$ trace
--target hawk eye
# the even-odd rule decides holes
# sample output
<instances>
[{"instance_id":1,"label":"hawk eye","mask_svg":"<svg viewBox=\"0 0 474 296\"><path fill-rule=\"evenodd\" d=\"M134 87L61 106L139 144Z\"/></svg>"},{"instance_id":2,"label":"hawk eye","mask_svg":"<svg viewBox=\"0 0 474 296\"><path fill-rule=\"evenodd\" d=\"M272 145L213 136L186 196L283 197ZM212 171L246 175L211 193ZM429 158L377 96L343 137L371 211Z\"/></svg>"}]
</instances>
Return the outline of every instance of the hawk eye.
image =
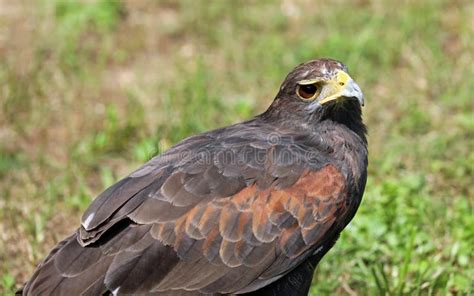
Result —
<instances>
[{"instance_id":1,"label":"hawk eye","mask_svg":"<svg viewBox=\"0 0 474 296\"><path fill-rule=\"evenodd\" d=\"M301 98L305 100L307 100L314 99L319 92L320 90L320 86L317 84L306 84L302 85L298 85L297 88L297 95Z\"/></svg>"}]
</instances>

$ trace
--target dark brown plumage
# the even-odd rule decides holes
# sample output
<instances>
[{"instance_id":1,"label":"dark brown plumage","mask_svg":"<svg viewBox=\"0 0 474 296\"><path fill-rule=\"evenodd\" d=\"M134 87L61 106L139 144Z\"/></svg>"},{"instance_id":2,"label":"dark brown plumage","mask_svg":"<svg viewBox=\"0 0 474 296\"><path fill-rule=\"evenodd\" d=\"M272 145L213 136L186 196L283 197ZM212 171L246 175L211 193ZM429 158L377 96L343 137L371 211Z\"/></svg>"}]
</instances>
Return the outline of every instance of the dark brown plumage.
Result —
<instances>
[{"instance_id":1,"label":"dark brown plumage","mask_svg":"<svg viewBox=\"0 0 474 296\"><path fill-rule=\"evenodd\" d=\"M362 92L348 75L345 65L333 60L321 59L308 62L297 67L286 77L273 103L266 112L248 121L187 138L163 154L158 156L99 195L83 215L81 227L53 249L19 293L25 295L100 295L104 294L189 295L212 294L307 295L315 266L335 242L340 233L353 217L360 203L366 182L367 154L364 124L361 119Z\"/></svg>"}]
</instances>

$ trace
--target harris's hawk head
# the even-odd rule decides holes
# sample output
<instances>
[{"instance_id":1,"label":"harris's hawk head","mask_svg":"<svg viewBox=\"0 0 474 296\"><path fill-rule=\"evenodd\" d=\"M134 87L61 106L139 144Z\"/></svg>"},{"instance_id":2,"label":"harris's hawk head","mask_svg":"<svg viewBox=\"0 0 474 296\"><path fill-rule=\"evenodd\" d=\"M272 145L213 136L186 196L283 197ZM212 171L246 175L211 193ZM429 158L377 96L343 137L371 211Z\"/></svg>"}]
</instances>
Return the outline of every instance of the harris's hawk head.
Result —
<instances>
[{"instance_id":1,"label":"harris's hawk head","mask_svg":"<svg viewBox=\"0 0 474 296\"><path fill-rule=\"evenodd\" d=\"M320 59L301 64L289 73L268 110L250 120L187 138L162 154L157 156L100 194L85 212L78 230L57 245L38 267L32 277L18 293L25 295L128 295L133 294L156 295L216 295L237 294L260 295L307 295L315 267L336 241L340 233L353 217L360 203L365 187L367 172L367 146L361 112L364 99L359 86L353 81L344 65L336 60Z\"/></svg>"},{"instance_id":2,"label":"harris's hawk head","mask_svg":"<svg viewBox=\"0 0 474 296\"><path fill-rule=\"evenodd\" d=\"M364 104L364 96L358 84L349 76L347 67L339 61L328 59L311 60L298 66L286 76L274 101L266 113L269 116L274 116L283 121L287 120L291 124L295 125L300 124L306 125L311 124L313 125L332 116L338 116L342 109L348 110L356 116L360 116L361 108Z\"/></svg>"}]
</instances>

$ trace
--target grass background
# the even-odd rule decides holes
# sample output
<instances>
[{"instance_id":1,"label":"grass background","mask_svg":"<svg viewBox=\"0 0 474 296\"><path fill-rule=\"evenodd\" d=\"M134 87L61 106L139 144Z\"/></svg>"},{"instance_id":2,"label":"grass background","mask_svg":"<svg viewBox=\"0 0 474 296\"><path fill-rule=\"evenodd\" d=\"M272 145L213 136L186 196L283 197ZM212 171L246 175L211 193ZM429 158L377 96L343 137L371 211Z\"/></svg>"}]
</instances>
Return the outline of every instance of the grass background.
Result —
<instances>
[{"instance_id":1,"label":"grass background","mask_svg":"<svg viewBox=\"0 0 474 296\"><path fill-rule=\"evenodd\" d=\"M365 120L369 128L370 173L364 200L358 213L337 244L321 263L315 275L311 295L420 295L473 294L474 265L473 258L474 234L473 196L474 144L474 17L474 2L441 0L427 1L321 1L297 0L267 1L49 1L0 1L0 293L8 295L23 283L50 248L79 225L80 214L97 194L150 158L186 136L246 119L262 111L269 105L286 73L299 63L317 57L332 57L344 62L366 94Z\"/></svg>"}]
</instances>

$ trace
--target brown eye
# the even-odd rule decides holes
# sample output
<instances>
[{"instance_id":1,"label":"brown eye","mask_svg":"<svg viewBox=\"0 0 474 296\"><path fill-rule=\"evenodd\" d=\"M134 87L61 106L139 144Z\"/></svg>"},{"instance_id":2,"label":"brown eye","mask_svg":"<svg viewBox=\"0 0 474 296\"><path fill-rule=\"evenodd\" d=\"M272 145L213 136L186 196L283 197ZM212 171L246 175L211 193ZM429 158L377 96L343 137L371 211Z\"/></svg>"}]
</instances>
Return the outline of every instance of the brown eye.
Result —
<instances>
[{"instance_id":1,"label":"brown eye","mask_svg":"<svg viewBox=\"0 0 474 296\"><path fill-rule=\"evenodd\" d=\"M297 95L301 98L306 100L313 99L319 91L319 85L315 84L309 84L305 85L298 85L297 90Z\"/></svg>"}]
</instances>

